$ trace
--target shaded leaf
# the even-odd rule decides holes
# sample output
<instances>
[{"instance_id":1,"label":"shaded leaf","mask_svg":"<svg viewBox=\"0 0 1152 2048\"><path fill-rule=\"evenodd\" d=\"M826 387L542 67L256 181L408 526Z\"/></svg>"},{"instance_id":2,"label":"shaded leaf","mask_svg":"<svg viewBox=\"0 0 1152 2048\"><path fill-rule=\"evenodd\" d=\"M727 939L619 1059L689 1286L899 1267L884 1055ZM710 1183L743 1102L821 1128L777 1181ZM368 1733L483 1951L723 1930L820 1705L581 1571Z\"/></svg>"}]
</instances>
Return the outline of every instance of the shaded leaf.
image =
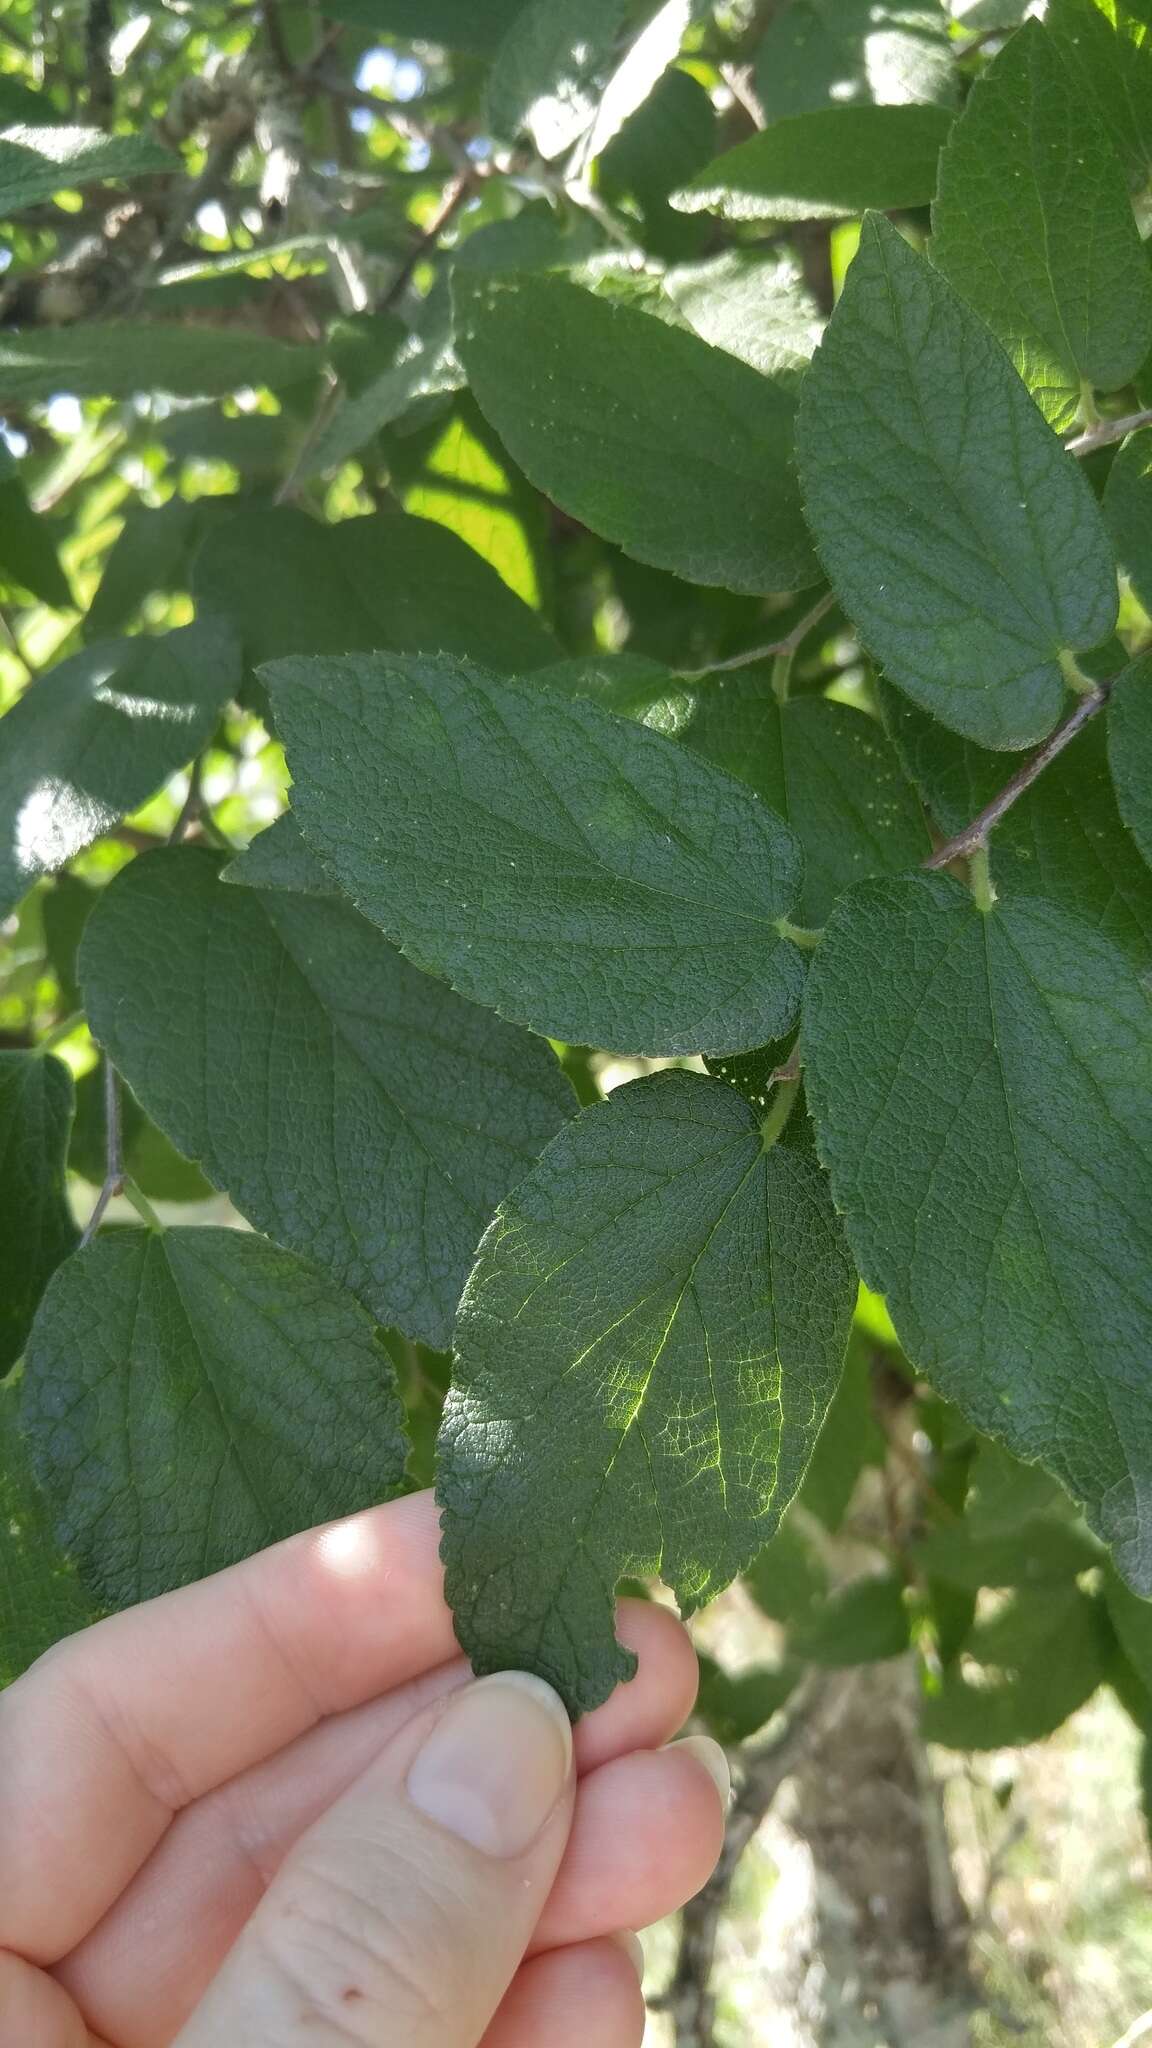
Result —
<instances>
[{"instance_id":1,"label":"shaded leaf","mask_svg":"<svg viewBox=\"0 0 1152 2048\"><path fill-rule=\"evenodd\" d=\"M1049 0L1044 23L1059 52L1095 104L1133 189L1142 188L1152 177L1152 33L1118 0L1107 0L1107 11L1092 0Z\"/></svg>"},{"instance_id":2,"label":"shaded leaf","mask_svg":"<svg viewBox=\"0 0 1152 2048\"><path fill-rule=\"evenodd\" d=\"M728 1747L743 1743L762 1729L787 1701L797 1682L799 1671L795 1665L755 1667L733 1675L702 1653L698 1653L700 1677L695 1710L715 1740Z\"/></svg>"},{"instance_id":3,"label":"shaded leaf","mask_svg":"<svg viewBox=\"0 0 1152 2048\"><path fill-rule=\"evenodd\" d=\"M637 558L695 581L753 593L814 582L815 566L800 510L791 456L794 402L790 392L686 332L551 276L508 278L458 274L455 283L460 349L476 399L522 470L558 505Z\"/></svg>"},{"instance_id":4,"label":"shaded leaf","mask_svg":"<svg viewBox=\"0 0 1152 2048\"><path fill-rule=\"evenodd\" d=\"M1119 1569L1137 1588L1152 1585L1152 1411L1143 1364L1152 1336L1152 997L1129 959L1085 922L1040 899L1016 899L983 914L965 889L941 876L865 883L836 906L809 977L803 1025L806 1071L820 1145L865 1283L883 1293L909 1359L973 1422L1026 1459L1042 1462L1084 1506L1092 1527L1114 1547Z\"/></svg>"},{"instance_id":5,"label":"shaded leaf","mask_svg":"<svg viewBox=\"0 0 1152 2048\"><path fill-rule=\"evenodd\" d=\"M976 1679L954 1667L944 1672L938 1690L923 1702L921 1726L925 1739L964 1750L986 1750L1027 1744L1046 1738L1091 1697L1106 1675L1107 1636L1099 1602L1072 1585L1032 1590L1010 1603L993 1622L978 1624L968 1637L967 1652L987 1667Z\"/></svg>"},{"instance_id":6,"label":"shaded leaf","mask_svg":"<svg viewBox=\"0 0 1152 2048\"><path fill-rule=\"evenodd\" d=\"M6 1373L20 1356L38 1302L53 1271L73 1250L78 1239L67 1200L64 1170L73 1105L73 1082L67 1066L51 1055L0 1051L0 1155L7 1177L5 1224L0 1236L0 1374Z\"/></svg>"},{"instance_id":7,"label":"shaded leaf","mask_svg":"<svg viewBox=\"0 0 1152 2048\"><path fill-rule=\"evenodd\" d=\"M208 618L161 637L106 641L70 658L28 688L0 723L0 915L15 903L39 876L64 863L152 794L209 740L225 704L235 695L240 681L238 648L224 620Z\"/></svg>"},{"instance_id":8,"label":"shaded leaf","mask_svg":"<svg viewBox=\"0 0 1152 2048\"><path fill-rule=\"evenodd\" d=\"M131 178L145 172L181 170L180 159L143 134L107 136L92 128L36 126L8 128L0 138L0 218L51 198L57 191L111 179Z\"/></svg>"},{"instance_id":9,"label":"shaded leaf","mask_svg":"<svg viewBox=\"0 0 1152 2048\"><path fill-rule=\"evenodd\" d=\"M1043 738L1058 718L1065 692L1060 656L1096 646L1111 632L1117 609L1115 569L1103 524L1089 486L1040 417L997 343L942 278L882 218L869 215L839 303L805 381L797 443L807 514L826 568L845 608L892 681L943 723L988 747L1021 747Z\"/></svg>"},{"instance_id":10,"label":"shaded leaf","mask_svg":"<svg viewBox=\"0 0 1152 2048\"><path fill-rule=\"evenodd\" d=\"M1152 954L1152 879L1138 858L1117 805L1108 763L1104 720L1099 718L1087 725L1000 820L990 840L991 877L1000 896L1041 895L1086 919L1144 965ZM895 692L884 691L884 714L899 752L943 838L960 831L1004 785L1013 764L948 732Z\"/></svg>"},{"instance_id":11,"label":"shaded leaf","mask_svg":"<svg viewBox=\"0 0 1152 2048\"><path fill-rule=\"evenodd\" d=\"M775 12L761 41L754 70L757 95L768 120L832 105L859 104L952 103L956 96L955 73L945 13L935 0L842 0L791 0L791 4Z\"/></svg>"},{"instance_id":12,"label":"shaded leaf","mask_svg":"<svg viewBox=\"0 0 1152 2048\"><path fill-rule=\"evenodd\" d=\"M19 1385L15 1382L0 1387L0 1690L9 1684L59 1640L97 1618L73 1568L55 1540L50 1511L33 1477L25 1445L18 1428Z\"/></svg>"},{"instance_id":13,"label":"shaded leaf","mask_svg":"<svg viewBox=\"0 0 1152 2048\"><path fill-rule=\"evenodd\" d=\"M799 954L776 929L799 893L799 850L789 829L748 790L659 736L584 703L448 661L362 657L275 663L264 671L294 778L293 807L304 837L355 903L415 961L476 1001L563 1041L652 1054L738 1050L781 1034L795 1017L802 976Z\"/></svg>"},{"instance_id":14,"label":"shaded leaf","mask_svg":"<svg viewBox=\"0 0 1152 2048\"><path fill-rule=\"evenodd\" d=\"M383 1321L436 1345L445 1343L472 1249L497 1203L524 1173L571 1109L571 1093L549 1049L477 1010L408 965L350 905L276 889L263 892L220 884L216 855L175 847L137 859L107 890L82 942L81 973L92 1029L153 1119L259 1229L329 1270Z\"/></svg>"},{"instance_id":15,"label":"shaded leaf","mask_svg":"<svg viewBox=\"0 0 1152 2048\"><path fill-rule=\"evenodd\" d=\"M487 110L490 131L510 142L527 133L546 162L564 153L592 126L604 79L627 14L626 0L587 0L576 10L557 0L529 0L512 22L497 52L489 79Z\"/></svg>"},{"instance_id":16,"label":"shaded leaf","mask_svg":"<svg viewBox=\"0 0 1152 2048\"><path fill-rule=\"evenodd\" d=\"M0 442L0 583L12 581L57 610L74 606L74 598L56 552L56 546L46 522L32 509L18 467L7 448Z\"/></svg>"},{"instance_id":17,"label":"shaded leaf","mask_svg":"<svg viewBox=\"0 0 1152 2048\"><path fill-rule=\"evenodd\" d=\"M750 1564L743 1575L744 1584L764 1614L782 1623L792 1623L806 1616L819 1605L826 1591L827 1575L815 1546L805 1538L792 1516L787 1516L773 1538Z\"/></svg>"},{"instance_id":18,"label":"shaded leaf","mask_svg":"<svg viewBox=\"0 0 1152 2048\"><path fill-rule=\"evenodd\" d=\"M1122 569L1127 573L1136 594L1146 611L1152 612L1152 428L1133 434L1117 453L1109 469L1102 502L1104 516ZM1152 52L1148 64L1152 70Z\"/></svg>"},{"instance_id":19,"label":"shaded leaf","mask_svg":"<svg viewBox=\"0 0 1152 2048\"><path fill-rule=\"evenodd\" d=\"M789 1650L796 1657L828 1668L844 1668L881 1661L905 1653L910 1643L910 1617L901 1580L890 1572L860 1577L835 1590L811 1615L799 1618L789 1633Z\"/></svg>"},{"instance_id":20,"label":"shaded leaf","mask_svg":"<svg viewBox=\"0 0 1152 2048\"><path fill-rule=\"evenodd\" d=\"M340 652L386 647L459 653L519 672L535 668L556 657L557 645L541 621L468 546L439 524L400 514L373 515L325 526L293 509L247 506L233 521L211 533L196 560L193 582L199 604L233 619L250 665L287 654Z\"/></svg>"},{"instance_id":21,"label":"shaded leaf","mask_svg":"<svg viewBox=\"0 0 1152 2048\"><path fill-rule=\"evenodd\" d=\"M1147 863L1152 868L1152 658L1146 657L1133 663L1115 685L1108 711L1108 758L1120 811Z\"/></svg>"},{"instance_id":22,"label":"shaded leaf","mask_svg":"<svg viewBox=\"0 0 1152 2048\"><path fill-rule=\"evenodd\" d=\"M22 406L58 395L125 397L156 392L192 397L229 393L247 385L279 389L318 374L325 357L320 347L291 344L234 328L109 322L6 332L0 342L0 403Z\"/></svg>"},{"instance_id":23,"label":"shaded leaf","mask_svg":"<svg viewBox=\"0 0 1152 2048\"><path fill-rule=\"evenodd\" d=\"M221 880L257 889L282 889L314 896L340 896L339 886L304 839L293 812L287 811L257 836L245 850L228 862L221 873Z\"/></svg>"},{"instance_id":24,"label":"shaded leaf","mask_svg":"<svg viewBox=\"0 0 1152 2048\"><path fill-rule=\"evenodd\" d=\"M673 205L685 212L707 211L727 220L787 221L838 218L871 208L910 208L928 204L936 189L937 158L951 126L951 113L939 107L861 105L790 114L714 159L674 196Z\"/></svg>"},{"instance_id":25,"label":"shaded leaf","mask_svg":"<svg viewBox=\"0 0 1152 2048\"><path fill-rule=\"evenodd\" d=\"M764 1152L757 1118L732 1090L701 1076L666 1072L618 1090L606 1103L581 1113L497 1214L482 1242L457 1321L455 1370L440 1436L438 1475L448 1592L460 1639L478 1671L527 1666L555 1683L575 1714L595 1706L634 1665L613 1636L613 1592L621 1574L662 1575L689 1613L712 1596L762 1549L798 1484L840 1368L855 1288L825 1187L802 1126Z\"/></svg>"},{"instance_id":26,"label":"shaded leaf","mask_svg":"<svg viewBox=\"0 0 1152 2048\"><path fill-rule=\"evenodd\" d=\"M1027 21L978 78L940 160L940 188L933 212L932 258L971 307L982 316L1004 345L1044 415L1063 432L1080 416L1082 385L1112 391L1133 379L1152 346L1152 277L1132 212L1125 177L1094 103L1040 23Z\"/></svg>"},{"instance_id":27,"label":"shaded leaf","mask_svg":"<svg viewBox=\"0 0 1152 2048\"><path fill-rule=\"evenodd\" d=\"M295 1531L375 1504L401 1489L407 1447L391 1361L366 1313L324 1274L251 1234L210 1227L116 1231L99 1236L64 1267L41 1305L26 1361L21 1414L34 1470L53 1508L58 1536L96 1594L110 1606L122 1607L213 1572Z\"/></svg>"},{"instance_id":28,"label":"shaded leaf","mask_svg":"<svg viewBox=\"0 0 1152 2048\"><path fill-rule=\"evenodd\" d=\"M123 527L105 558L101 578L89 606L83 629L89 642L119 632L134 619L146 599L153 594L187 588L190 552L204 524L204 503L174 497L160 507L136 503L129 506ZM211 508L217 501L206 501Z\"/></svg>"}]
</instances>

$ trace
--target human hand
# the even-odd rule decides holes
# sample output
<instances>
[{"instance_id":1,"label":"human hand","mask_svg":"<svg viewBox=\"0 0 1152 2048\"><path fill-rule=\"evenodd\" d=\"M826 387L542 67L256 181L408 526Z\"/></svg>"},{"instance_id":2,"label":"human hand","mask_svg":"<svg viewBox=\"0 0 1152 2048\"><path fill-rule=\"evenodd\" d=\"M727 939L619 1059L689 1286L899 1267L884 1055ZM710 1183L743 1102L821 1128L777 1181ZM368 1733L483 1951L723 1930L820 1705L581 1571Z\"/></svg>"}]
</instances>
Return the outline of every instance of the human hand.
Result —
<instances>
[{"instance_id":1,"label":"human hand","mask_svg":"<svg viewBox=\"0 0 1152 2048\"><path fill-rule=\"evenodd\" d=\"M722 1841L721 1751L701 1741L661 1748L691 1709L697 1665L685 1632L666 1609L623 1602L619 1634L639 1654L638 1676L570 1733L550 1689L523 1678L470 1681L442 1596L434 1503L424 1493L290 1540L219 1575L112 1618L61 1644L0 1697L0 2048L377 2048L636 2048L643 2034L643 2001L631 1957L615 1935L671 1912L707 1879Z\"/></svg>"}]
</instances>

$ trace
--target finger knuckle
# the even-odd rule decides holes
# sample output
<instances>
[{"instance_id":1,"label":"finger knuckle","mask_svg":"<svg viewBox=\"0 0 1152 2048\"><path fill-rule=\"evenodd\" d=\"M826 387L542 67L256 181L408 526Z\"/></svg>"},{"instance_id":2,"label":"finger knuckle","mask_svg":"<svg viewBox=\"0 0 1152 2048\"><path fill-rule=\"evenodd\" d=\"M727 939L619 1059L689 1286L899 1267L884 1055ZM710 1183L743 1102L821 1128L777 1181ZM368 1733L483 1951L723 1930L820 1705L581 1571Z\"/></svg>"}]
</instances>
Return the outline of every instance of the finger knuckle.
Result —
<instances>
[{"instance_id":1,"label":"finger knuckle","mask_svg":"<svg viewBox=\"0 0 1152 2048\"><path fill-rule=\"evenodd\" d=\"M370 1897L346 1876L317 1865L300 1868L267 1899L261 1934L268 1960L298 2001L298 2021L326 2025L333 2041L377 2044L386 2021L390 2038L416 2042L441 2038L460 2009L464 1975L459 1928L451 1902L406 1883L390 1887L387 1897Z\"/></svg>"}]
</instances>

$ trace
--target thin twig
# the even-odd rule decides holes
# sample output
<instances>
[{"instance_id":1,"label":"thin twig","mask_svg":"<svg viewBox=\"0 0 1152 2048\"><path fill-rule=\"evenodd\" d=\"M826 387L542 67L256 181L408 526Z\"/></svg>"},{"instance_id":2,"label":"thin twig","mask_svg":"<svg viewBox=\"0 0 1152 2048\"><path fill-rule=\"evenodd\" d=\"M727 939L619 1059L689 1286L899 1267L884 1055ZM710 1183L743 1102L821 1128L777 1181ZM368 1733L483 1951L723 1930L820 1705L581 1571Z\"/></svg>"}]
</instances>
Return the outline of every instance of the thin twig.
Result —
<instances>
[{"instance_id":1,"label":"thin twig","mask_svg":"<svg viewBox=\"0 0 1152 2048\"><path fill-rule=\"evenodd\" d=\"M391 309L402 295L420 262L434 249L444 231L476 188L483 174L481 165L471 165L453 178L445 189L436 215L402 263L379 304L378 311L385 312Z\"/></svg>"},{"instance_id":2,"label":"thin twig","mask_svg":"<svg viewBox=\"0 0 1152 2048\"><path fill-rule=\"evenodd\" d=\"M105 1159L105 1176L95 1204L80 1240L81 1249L88 1244L95 1234L112 1199L123 1191L125 1176L122 1143L122 1125L119 1075L106 1054L104 1060Z\"/></svg>"},{"instance_id":3,"label":"thin twig","mask_svg":"<svg viewBox=\"0 0 1152 2048\"><path fill-rule=\"evenodd\" d=\"M1070 715L1017 771L971 822L930 855L922 865L931 870L943 869L958 858L969 856L985 848L992 829L1046 768L1108 700L1115 678L1110 678L1097 683L1081 697Z\"/></svg>"},{"instance_id":4,"label":"thin twig","mask_svg":"<svg viewBox=\"0 0 1152 2048\"><path fill-rule=\"evenodd\" d=\"M274 495L274 504L280 507L292 499L301 480L304 469L333 416L341 396L341 385L335 375L331 375L322 390L311 420L298 446L290 469Z\"/></svg>"},{"instance_id":5,"label":"thin twig","mask_svg":"<svg viewBox=\"0 0 1152 2048\"><path fill-rule=\"evenodd\" d=\"M706 669L690 672L677 672L681 680L688 681L703 680L711 674L742 668L769 658L794 655L807 635L827 614L837 602L835 593L829 590L802 618L789 634L777 640L709 665Z\"/></svg>"},{"instance_id":6,"label":"thin twig","mask_svg":"<svg viewBox=\"0 0 1152 2048\"><path fill-rule=\"evenodd\" d=\"M721 76L736 102L748 115L757 130L763 130L766 125L765 117L754 87L751 67L721 62L718 68Z\"/></svg>"},{"instance_id":7,"label":"thin twig","mask_svg":"<svg viewBox=\"0 0 1152 2048\"><path fill-rule=\"evenodd\" d=\"M783 1733L775 1742L742 1754L744 1773L728 1818L725 1841L717 1867L705 1887L684 1909L676 1964L668 1991L651 2002L654 2010L667 2010L672 2016L677 2048L714 2048L715 2001L712 1984L717 1938L740 1861L786 1782L805 1759L827 1739L844 1714L858 1682L857 1670L837 1673L811 1672L793 1692Z\"/></svg>"},{"instance_id":8,"label":"thin twig","mask_svg":"<svg viewBox=\"0 0 1152 2048\"><path fill-rule=\"evenodd\" d=\"M1133 432L1152 423L1152 408L1143 410L1118 418L1101 420L1064 444L1066 451L1082 458L1102 447L1123 439Z\"/></svg>"},{"instance_id":9,"label":"thin twig","mask_svg":"<svg viewBox=\"0 0 1152 2048\"><path fill-rule=\"evenodd\" d=\"M202 759L197 755L190 766L188 788L182 805L168 838L168 845L178 844L186 835L189 829L199 818L203 807L202 772Z\"/></svg>"}]
</instances>

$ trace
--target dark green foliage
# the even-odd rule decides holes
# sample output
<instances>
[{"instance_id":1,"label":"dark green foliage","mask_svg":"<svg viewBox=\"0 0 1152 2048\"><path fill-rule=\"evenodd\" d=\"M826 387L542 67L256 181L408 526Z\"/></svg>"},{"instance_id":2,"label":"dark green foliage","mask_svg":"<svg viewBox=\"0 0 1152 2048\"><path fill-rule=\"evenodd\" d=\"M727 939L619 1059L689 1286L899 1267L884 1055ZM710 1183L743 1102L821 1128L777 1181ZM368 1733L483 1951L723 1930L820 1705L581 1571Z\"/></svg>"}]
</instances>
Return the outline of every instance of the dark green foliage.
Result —
<instances>
[{"instance_id":1,"label":"dark green foliage","mask_svg":"<svg viewBox=\"0 0 1152 2048\"><path fill-rule=\"evenodd\" d=\"M117 640L92 647L65 662L34 686L8 714L0 772L0 912L12 907L39 875L56 869L148 797L209 740L222 709L238 688L240 678L235 638L222 621L210 619L158 639Z\"/></svg>"},{"instance_id":2,"label":"dark green foliage","mask_svg":"<svg viewBox=\"0 0 1152 2048\"><path fill-rule=\"evenodd\" d=\"M180 1581L329 1513L436 1479L459 1637L480 1668L539 1669L582 1711L628 1673L612 1602L659 1574L689 1610L741 1575L766 1643L748 1672L702 1664L704 1720L735 1744L844 1683L826 1674L892 1657L918 1671L926 1734L972 1748L1039 1739L1107 1681L1152 1729L1152 498L1144 409L1152 399L1152 7L1147 0L976 0L787 0L768 8L603 0L332 0L324 8L152 9L97 129L83 41L31 0L9 0L0 81L0 408L0 1513L0 1684L92 1611ZM251 96L279 75L304 143L298 175L269 153Z\"/></svg>"},{"instance_id":3,"label":"dark green foliage","mask_svg":"<svg viewBox=\"0 0 1152 2048\"><path fill-rule=\"evenodd\" d=\"M111 886L89 926L81 952L81 977L94 1033L123 1071L148 1113L260 1229L326 1267L381 1318L435 1344L445 1342L471 1250L488 1215L564 1119L571 1094L548 1049L485 1014L413 968L350 906L287 891L227 887L218 880L218 855L173 848L142 858ZM266 1105L255 1141L252 1104Z\"/></svg>"},{"instance_id":4,"label":"dark green foliage","mask_svg":"<svg viewBox=\"0 0 1152 2048\"><path fill-rule=\"evenodd\" d=\"M497 1214L483 1241L457 1323L455 1370L442 1428L438 1494L444 1513L447 1583L462 1641L479 1670L528 1656L579 1712L603 1699L632 1666L612 1632L612 1593L620 1574L660 1573L691 1612L758 1554L799 1482L839 1375L851 1312L852 1278L826 1188L800 1122L766 1152L751 1108L717 1081L673 1073L635 1084L603 1105L583 1112Z\"/></svg>"},{"instance_id":5,"label":"dark green foliage","mask_svg":"<svg viewBox=\"0 0 1152 2048\"><path fill-rule=\"evenodd\" d=\"M279 662L264 671L295 779L294 809L305 839L356 902L417 964L448 979L459 992L537 1030L574 1042L652 1054L737 1050L783 1032L794 1022L802 977L799 955L778 929L797 902L800 852L784 822L737 784L663 738L603 712L451 662L363 660ZM589 764L574 782L572 762Z\"/></svg>"},{"instance_id":6,"label":"dark green foliage","mask_svg":"<svg viewBox=\"0 0 1152 2048\"><path fill-rule=\"evenodd\" d=\"M43 1298L27 1354L21 1412L36 1473L54 1510L59 1538L105 1604L125 1605L215 1570L297 1529L370 1505L400 1488L406 1449L390 1363L369 1317L317 1269L247 1233L199 1228L107 1234L69 1260Z\"/></svg>"},{"instance_id":7,"label":"dark green foliage","mask_svg":"<svg viewBox=\"0 0 1152 2048\"><path fill-rule=\"evenodd\" d=\"M62 1063L51 1056L0 1051L0 1158L10 1179L0 1243L0 1376L8 1371L21 1354L36 1305L53 1271L75 1246L77 1236L68 1207L64 1181L64 1164L73 1103L72 1077Z\"/></svg>"}]
</instances>

